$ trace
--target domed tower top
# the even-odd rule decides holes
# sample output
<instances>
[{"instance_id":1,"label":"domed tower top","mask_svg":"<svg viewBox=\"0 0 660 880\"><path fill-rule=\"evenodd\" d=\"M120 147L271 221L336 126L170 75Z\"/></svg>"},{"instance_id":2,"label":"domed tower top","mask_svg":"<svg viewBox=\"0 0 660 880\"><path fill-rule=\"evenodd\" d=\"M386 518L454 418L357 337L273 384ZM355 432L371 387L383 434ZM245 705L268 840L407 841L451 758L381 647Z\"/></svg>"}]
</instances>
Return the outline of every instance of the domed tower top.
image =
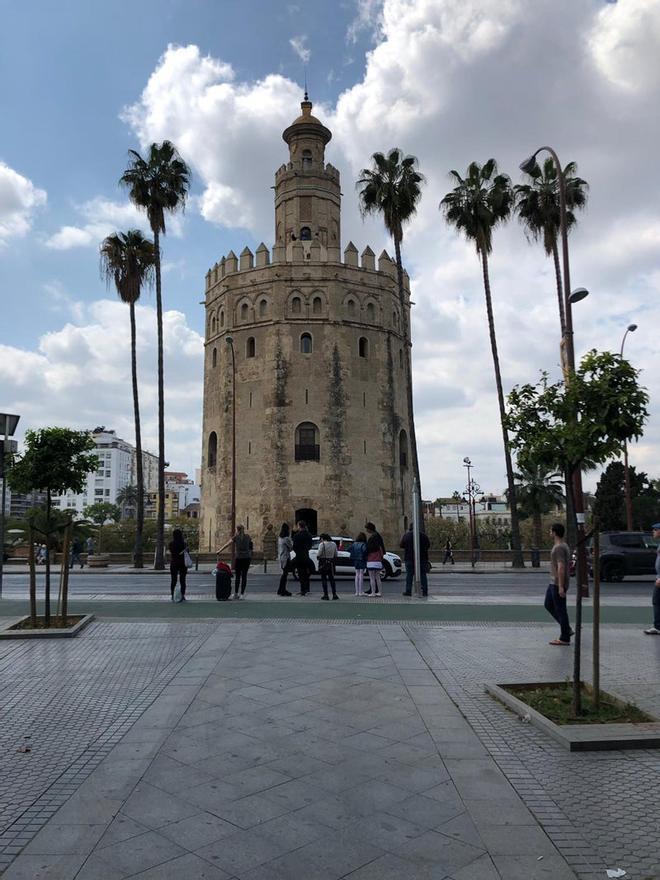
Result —
<instances>
[{"instance_id":1,"label":"domed tower top","mask_svg":"<svg viewBox=\"0 0 660 880\"><path fill-rule=\"evenodd\" d=\"M325 147L333 135L311 112L313 106L305 90L304 99L301 103L301 115L285 129L282 136L289 148L289 162L276 171L275 183L276 245L286 247L286 260L294 259L292 244L297 241L307 242L304 253L307 260L309 246L316 240L321 247L321 258L339 262L340 234L340 208L341 200L339 171L330 164L325 164Z\"/></svg>"}]
</instances>

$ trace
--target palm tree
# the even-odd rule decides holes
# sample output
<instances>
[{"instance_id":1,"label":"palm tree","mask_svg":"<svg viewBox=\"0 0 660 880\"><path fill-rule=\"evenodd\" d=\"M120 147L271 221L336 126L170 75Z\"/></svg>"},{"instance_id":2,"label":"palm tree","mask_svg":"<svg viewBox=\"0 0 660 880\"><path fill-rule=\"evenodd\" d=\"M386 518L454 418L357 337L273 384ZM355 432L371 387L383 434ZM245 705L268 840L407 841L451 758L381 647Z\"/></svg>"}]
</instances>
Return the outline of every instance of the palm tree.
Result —
<instances>
[{"instance_id":1,"label":"palm tree","mask_svg":"<svg viewBox=\"0 0 660 880\"><path fill-rule=\"evenodd\" d=\"M410 430L413 471L417 484L420 499L422 498L413 409L413 397L411 351L411 339L408 321L408 305L405 298L401 252L404 225L415 215L421 195L421 185L426 178L417 170L418 160L413 156L404 156L400 149L394 147L387 155L377 152L372 155L373 169L362 169L356 185L359 191L359 197L362 214L382 214L384 224L394 243L397 272L398 292L404 338L407 345L406 370L406 387L408 410L410 418ZM420 501L420 522L422 514L422 506Z\"/></svg>"},{"instance_id":2,"label":"palm tree","mask_svg":"<svg viewBox=\"0 0 660 880\"><path fill-rule=\"evenodd\" d=\"M495 375L503 441L507 476L508 495L511 512L511 526L514 567L524 567L521 545L514 476L508 434L500 368L491 298L488 257L492 250L492 232L495 227L509 218L513 201L513 192L510 179L507 175L499 174L495 160L490 158L482 167L475 161L469 165L465 179L453 169L449 174L458 185L442 199L440 206L447 221L465 235L468 240L473 242L481 259L489 332Z\"/></svg>"},{"instance_id":3,"label":"palm tree","mask_svg":"<svg viewBox=\"0 0 660 880\"><path fill-rule=\"evenodd\" d=\"M121 300L129 305L131 341L131 360L136 450L136 530L133 560L135 568L143 568L142 538L144 519L144 488L140 418L137 371L135 305L140 296L142 285L151 283L154 271L156 255L154 243L144 237L140 230L130 230L126 233L118 233L106 237L101 244L101 271L108 283L113 282Z\"/></svg>"},{"instance_id":4,"label":"palm tree","mask_svg":"<svg viewBox=\"0 0 660 880\"><path fill-rule=\"evenodd\" d=\"M553 257L555 271L562 338L565 333L565 320L561 271L558 246L558 239L560 232L560 211L559 184L556 165L551 157L544 161L543 170L537 163L527 176L530 180L530 184L521 184L514 187L515 210L526 231L529 240L537 241L541 240L546 254ZM577 166L575 162L569 162L564 169L566 189L567 227L569 231L577 222L574 210L583 208L587 200L588 185L586 181L576 176Z\"/></svg>"},{"instance_id":5,"label":"palm tree","mask_svg":"<svg viewBox=\"0 0 660 880\"><path fill-rule=\"evenodd\" d=\"M190 184L191 171L180 157L174 145L167 140L159 144L152 144L146 159L133 149L129 151L130 159L128 167L119 182L128 188L131 201L137 206L145 210L154 236L158 355L158 500L155 569L164 570L165 460L164 422L163 332L161 274L160 234L166 234L165 214L184 207Z\"/></svg>"},{"instance_id":6,"label":"palm tree","mask_svg":"<svg viewBox=\"0 0 660 880\"><path fill-rule=\"evenodd\" d=\"M519 472L514 475L518 483L517 495L521 508L532 517L533 527L533 546L540 548L542 541L542 516L548 513L562 503L565 497L564 493L563 476L557 472L551 472L541 466L530 465L524 466L518 461L518 468Z\"/></svg>"},{"instance_id":7,"label":"palm tree","mask_svg":"<svg viewBox=\"0 0 660 880\"><path fill-rule=\"evenodd\" d=\"M129 485L123 486L117 493L116 501L122 511L122 517L126 516L126 510L130 511L131 513L136 510L139 493L139 489L137 485ZM139 470L142 470L141 465Z\"/></svg>"}]
</instances>

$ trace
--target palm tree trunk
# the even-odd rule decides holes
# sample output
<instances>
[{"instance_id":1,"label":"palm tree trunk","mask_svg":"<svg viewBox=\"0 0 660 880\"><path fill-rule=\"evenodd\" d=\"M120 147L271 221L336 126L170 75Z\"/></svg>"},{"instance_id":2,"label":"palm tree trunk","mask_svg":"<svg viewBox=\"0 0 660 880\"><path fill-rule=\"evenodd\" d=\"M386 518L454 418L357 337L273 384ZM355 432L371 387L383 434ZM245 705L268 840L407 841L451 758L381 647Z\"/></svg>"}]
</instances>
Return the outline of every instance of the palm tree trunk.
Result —
<instances>
[{"instance_id":1,"label":"palm tree trunk","mask_svg":"<svg viewBox=\"0 0 660 880\"><path fill-rule=\"evenodd\" d=\"M154 566L155 570L164 570L164 538L165 494L164 472L165 462L164 417L164 373L163 350L163 324L160 251L158 229L153 229L154 235L156 289L157 321L158 397L158 498L156 548Z\"/></svg>"},{"instance_id":2,"label":"palm tree trunk","mask_svg":"<svg viewBox=\"0 0 660 880\"><path fill-rule=\"evenodd\" d=\"M564 305L563 295L562 278L558 249L556 239L553 243L552 252L554 264L557 290L561 332L562 339L564 337L566 328Z\"/></svg>"},{"instance_id":3,"label":"palm tree trunk","mask_svg":"<svg viewBox=\"0 0 660 880\"><path fill-rule=\"evenodd\" d=\"M508 432L506 425L506 416L495 330L490 287L487 254L483 249L481 255L489 331L494 367L503 439L507 479L508 493L511 516L511 537L513 553L513 568L524 568L514 479Z\"/></svg>"},{"instance_id":4,"label":"palm tree trunk","mask_svg":"<svg viewBox=\"0 0 660 880\"><path fill-rule=\"evenodd\" d=\"M533 514L533 539L534 547L540 549L542 541L542 518L540 510L536 509Z\"/></svg>"},{"instance_id":5,"label":"palm tree trunk","mask_svg":"<svg viewBox=\"0 0 660 880\"><path fill-rule=\"evenodd\" d=\"M45 581L44 604L44 626L50 627L50 577L51 555L51 495L49 487L46 493L46 560Z\"/></svg>"},{"instance_id":6,"label":"palm tree trunk","mask_svg":"<svg viewBox=\"0 0 660 880\"><path fill-rule=\"evenodd\" d=\"M406 388L407 406L409 415L410 445L414 478L416 479L419 496L419 522L423 524L423 514L422 493L417 448L413 406L412 355L411 334L407 314L403 281L403 271L401 253L401 240L398 236L394 236L395 254L397 273L398 292L401 311L402 325L405 340L406 350L405 366L406 372Z\"/></svg>"},{"instance_id":7,"label":"palm tree trunk","mask_svg":"<svg viewBox=\"0 0 660 880\"><path fill-rule=\"evenodd\" d=\"M143 568L142 538L144 518L144 496L142 450L137 371L135 303L130 301L131 353L132 383L135 428L136 462L136 474L138 494L136 528L133 558L134 567L138 569Z\"/></svg>"}]
</instances>

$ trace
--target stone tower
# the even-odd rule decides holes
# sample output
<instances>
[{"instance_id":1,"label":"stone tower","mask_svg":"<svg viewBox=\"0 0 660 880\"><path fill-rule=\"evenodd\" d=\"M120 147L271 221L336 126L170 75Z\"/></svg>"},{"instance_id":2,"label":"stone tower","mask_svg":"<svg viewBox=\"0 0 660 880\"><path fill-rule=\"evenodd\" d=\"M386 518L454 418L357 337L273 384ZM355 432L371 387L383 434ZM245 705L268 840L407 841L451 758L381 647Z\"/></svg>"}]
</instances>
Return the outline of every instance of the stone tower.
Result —
<instances>
[{"instance_id":1,"label":"stone tower","mask_svg":"<svg viewBox=\"0 0 660 880\"><path fill-rule=\"evenodd\" d=\"M325 147L333 135L311 112L313 106L305 94L301 114L283 133L290 160L275 173L275 243L271 252L261 243L254 254L246 247L238 257L231 251L207 272L205 295L206 314L200 550L213 550L229 539L231 524L232 444L232 348L235 364L236 520L248 528L257 547L282 523L304 518L313 532L354 535L371 519L390 543L398 539L407 522L411 492L410 421L405 392L405 362L411 340L405 338L397 288L395 264L384 250L377 261L369 246L360 255L351 241L341 253L341 200L339 171L325 161ZM405 308L409 311L409 282L405 274Z\"/></svg>"}]
</instances>

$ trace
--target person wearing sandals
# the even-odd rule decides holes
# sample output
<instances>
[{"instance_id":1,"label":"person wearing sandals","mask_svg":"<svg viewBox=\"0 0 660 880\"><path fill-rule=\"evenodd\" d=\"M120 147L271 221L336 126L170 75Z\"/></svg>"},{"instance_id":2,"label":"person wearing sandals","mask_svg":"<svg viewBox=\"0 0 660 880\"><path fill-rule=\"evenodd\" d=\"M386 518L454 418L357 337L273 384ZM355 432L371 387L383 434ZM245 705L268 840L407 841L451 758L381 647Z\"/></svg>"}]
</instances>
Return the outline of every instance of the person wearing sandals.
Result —
<instances>
[{"instance_id":1,"label":"person wearing sandals","mask_svg":"<svg viewBox=\"0 0 660 880\"><path fill-rule=\"evenodd\" d=\"M383 539L372 522L368 522L365 527L367 538L367 562L366 567L369 574L370 586L363 594L367 596L380 597L380 575L385 549Z\"/></svg>"},{"instance_id":2,"label":"person wearing sandals","mask_svg":"<svg viewBox=\"0 0 660 880\"><path fill-rule=\"evenodd\" d=\"M544 606L560 626L560 635L558 639L551 640L549 644L555 646L570 646L571 631L566 604L566 596L569 585L569 577L570 551L568 546L564 541L565 527L560 523L554 523L551 528L553 543L550 558L552 581L547 588Z\"/></svg>"},{"instance_id":3,"label":"person wearing sandals","mask_svg":"<svg viewBox=\"0 0 660 880\"><path fill-rule=\"evenodd\" d=\"M367 564L367 539L364 532L360 532L351 546L350 551L350 560L355 569L355 596L363 596L363 588L364 574Z\"/></svg>"},{"instance_id":4,"label":"person wearing sandals","mask_svg":"<svg viewBox=\"0 0 660 880\"><path fill-rule=\"evenodd\" d=\"M317 559L319 571L321 578L323 593L322 600L329 600L328 589L328 580L330 583L333 601L339 598L337 594L334 573L337 556L337 546L326 532L320 535L320 541L317 552Z\"/></svg>"},{"instance_id":5,"label":"person wearing sandals","mask_svg":"<svg viewBox=\"0 0 660 880\"><path fill-rule=\"evenodd\" d=\"M290 560L293 544L288 523L282 523L281 529L278 538L278 558L282 572L277 593L278 596L290 597L292 594L286 589L288 574L290 570Z\"/></svg>"}]
</instances>

